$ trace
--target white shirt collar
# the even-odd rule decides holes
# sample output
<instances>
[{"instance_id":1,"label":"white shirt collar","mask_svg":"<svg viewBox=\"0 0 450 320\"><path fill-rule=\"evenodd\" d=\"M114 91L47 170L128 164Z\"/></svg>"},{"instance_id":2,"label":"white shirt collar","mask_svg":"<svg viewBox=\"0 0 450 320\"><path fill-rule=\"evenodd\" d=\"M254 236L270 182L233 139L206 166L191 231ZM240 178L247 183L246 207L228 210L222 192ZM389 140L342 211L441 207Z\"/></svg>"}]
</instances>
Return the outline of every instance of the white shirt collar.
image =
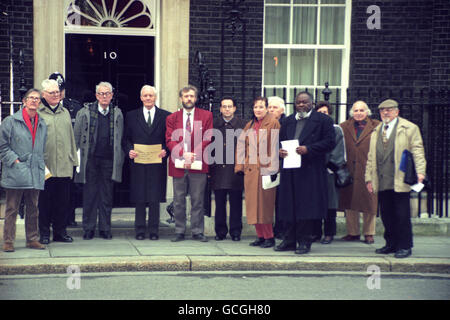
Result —
<instances>
[{"instance_id":1,"label":"white shirt collar","mask_svg":"<svg viewBox=\"0 0 450 320\"><path fill-rule=\"evenodd\" d=\"M104 109L100 106L102 105L98 104L98 111L102 114L104 114L103 111ZM106 116L109 112L109 107L108 105L106 109L106 115L105 113Z\"/></svg>"},{"instance_id":2,"label":"white shirt collar","mask_svg":"<svg viewBox=\"0 0 450 320\"><path fill-rule=\"evenodd\" d=\"M152 120L154 119L155 115L156 106L153 106L149 111L144 105L143 107L143 111L144 117L147 123L148 119L148 113L150 110L150 114L152 118Z\"/></svg>"},{"instance_id":3,"label":"white shirt collar","mask_svg":"<svg viewBox=\"0 0 450 320\"><path fill-rule=\"evenodd\" d=\"M388 126L388 128L386 132L386 137L389 139L390 136L393 131L398 120L398 117L396 117L396 118L392 120L392 121L387 124ZM382 129L384 129L385 124L383 123Z\"/></svg>"}]
</instances>

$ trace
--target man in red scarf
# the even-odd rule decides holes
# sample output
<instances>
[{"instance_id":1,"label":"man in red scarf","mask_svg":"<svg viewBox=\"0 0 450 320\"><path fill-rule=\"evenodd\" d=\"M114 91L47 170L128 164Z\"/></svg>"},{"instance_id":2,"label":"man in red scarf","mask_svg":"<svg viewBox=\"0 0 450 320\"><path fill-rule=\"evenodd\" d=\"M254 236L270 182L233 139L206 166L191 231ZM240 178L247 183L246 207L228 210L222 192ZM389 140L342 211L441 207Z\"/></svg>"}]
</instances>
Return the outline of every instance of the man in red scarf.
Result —
<instances>
[{"instance_id":1,"label":"man in red scarf","mask_svg":"<svg viewBox=\"0 0 450 320\"><path fill-rule=\"evenodd\" d=\"M47 134L47 127L44 121L36 114L40 103L40 92L36 89L30 89L23 100L24 108L4 120L0 127L0 158L2 162L2 174L0 185L6 190L6 210L3 236L4 240L3 251L8 252L13 252L16 232L16 219L20 203L23 195L26 207L25 221L26 241L26 247L33 249L46 249L38 240L38 201L39 191L44 189L45 173L44 152Z\"/></svg>"}]
</instances>

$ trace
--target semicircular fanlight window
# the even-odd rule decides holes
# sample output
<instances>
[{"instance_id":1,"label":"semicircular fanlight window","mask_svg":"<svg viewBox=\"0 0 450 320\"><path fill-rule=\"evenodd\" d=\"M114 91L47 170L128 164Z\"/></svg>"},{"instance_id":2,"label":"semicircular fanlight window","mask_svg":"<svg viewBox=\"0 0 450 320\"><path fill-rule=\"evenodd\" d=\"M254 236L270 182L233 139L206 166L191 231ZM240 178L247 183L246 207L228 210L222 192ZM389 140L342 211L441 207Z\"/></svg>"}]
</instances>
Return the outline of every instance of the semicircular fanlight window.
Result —
<instances>
[{"instance_id":1,"label":"semicircular fanlight window","mask_svg":"<svg viewBox=\"0 0 450 320\"><path fill-rule=\"evenodd\" d=\"M154 29L152 14L147 5L141 0L75 0L70 2L67 13L67 17L65 23L66 26L89 26L96 27L119 28L139 28Z\"/></svg>"}]
</instances>

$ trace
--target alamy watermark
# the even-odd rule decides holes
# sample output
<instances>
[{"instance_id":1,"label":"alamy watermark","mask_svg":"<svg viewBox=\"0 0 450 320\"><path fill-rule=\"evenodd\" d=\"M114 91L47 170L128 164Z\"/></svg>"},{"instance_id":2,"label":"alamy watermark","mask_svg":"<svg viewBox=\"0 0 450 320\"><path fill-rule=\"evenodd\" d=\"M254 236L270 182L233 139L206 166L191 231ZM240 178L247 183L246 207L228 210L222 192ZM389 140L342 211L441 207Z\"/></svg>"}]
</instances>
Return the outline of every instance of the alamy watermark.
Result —
<instances>
[{"instance_id":1,"label":"alamy watermark","mask_svg":"<svg viewBox=\"0 0 450 320\"><path fill-rule=\"evenodd\" d=\"M376 265L369 265L367 269L367 273L369 276L366 281L367 288L371 290L376 289L381 289L381 272L380 268Z\"/></svg>"},{"instance_id":2,"label":"alamy watermark","mask_svg":"<svg viewBox=\"0 0 450 320\"><path fill-rule=\"evenodd\" d=\"M71 265L67 267L66 272L69 276L66 281L66 285L69 290L77 290L81 289L81 276L80 267L76 265Z\"/></svg>"},{"instance_id":3,"label":"alamy watermark","mask_svg":"<svg viewBox=\"0 0 450 320\"><path fill-rule=\"evenodd\" d=\"M372 5L367 8L366 13L371 14L371 16L367 19L366 24L368 29L371 30L377 29L381 29L381 11L379 6L375 5Z\"/></svg>"}]
</instances>

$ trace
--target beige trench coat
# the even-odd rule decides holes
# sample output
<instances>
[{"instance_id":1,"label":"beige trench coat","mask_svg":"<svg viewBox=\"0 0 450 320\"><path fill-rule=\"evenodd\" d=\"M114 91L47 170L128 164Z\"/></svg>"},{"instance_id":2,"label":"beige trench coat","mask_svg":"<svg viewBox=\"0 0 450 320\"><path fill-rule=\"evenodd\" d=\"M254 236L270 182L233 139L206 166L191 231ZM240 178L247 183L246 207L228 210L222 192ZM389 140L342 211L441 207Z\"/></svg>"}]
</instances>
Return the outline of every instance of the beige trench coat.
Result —
<instances>
[{"instance_id":1,"label":"beige trench coat","mask_svg":"<svg viewBox=\"0 0 450 320\"><path fill-rule=\"evenodd\" d=\"M357 139L354 125L356 121L352 118L340 124L341 128L343 129L347 156L347 166L354 180L352 184L344 188L340 189L340 194L339 209L342 211L346 209L376 215L377 211L377 195L368 193L365 183L365 171L371 138L371 134L380 121L373 119L367 118L367 123L363 131Z\"/></svg>"},{"instance_id":2,"label":"beige trench coat","mask_svg":"<svg viewBox=\"0 0 450 320\"><path fill-rule=\"evenodd\" d=\"M410 185L404 183L404 172L399 170L402 154L405 149L409 150L412 153L417 174L421 174L426 175L426 162L422 138L419 127L413 123L403 118L398 117L398 121L395 139L395 147L394 162L395 166L394 183L394 192L410 192L411 190ZM378 178L376 158L376 143L381 124L373 130L365 175L365 182L372 182L372 186L375 193L378 192Z\"/></svg>"},{"instance_id":3,"label":"beige trench coat","mask_svg":"<svg viewBox=\"0 0 450 320\"><path fill-rule=\"evenodd\" d=\"M264 190L262 187L262 175L267 175L279 172L278 139L280 124L271 114L267 114L262 121L257 139L253 129L254 125L253 121L248 122L239 138L236 153L236 157L235 172L244 172L244 183L247 223L251 225L258 224L269 224L273 223L276 192L276 187Z\"/></svg>"}]
</instances>

